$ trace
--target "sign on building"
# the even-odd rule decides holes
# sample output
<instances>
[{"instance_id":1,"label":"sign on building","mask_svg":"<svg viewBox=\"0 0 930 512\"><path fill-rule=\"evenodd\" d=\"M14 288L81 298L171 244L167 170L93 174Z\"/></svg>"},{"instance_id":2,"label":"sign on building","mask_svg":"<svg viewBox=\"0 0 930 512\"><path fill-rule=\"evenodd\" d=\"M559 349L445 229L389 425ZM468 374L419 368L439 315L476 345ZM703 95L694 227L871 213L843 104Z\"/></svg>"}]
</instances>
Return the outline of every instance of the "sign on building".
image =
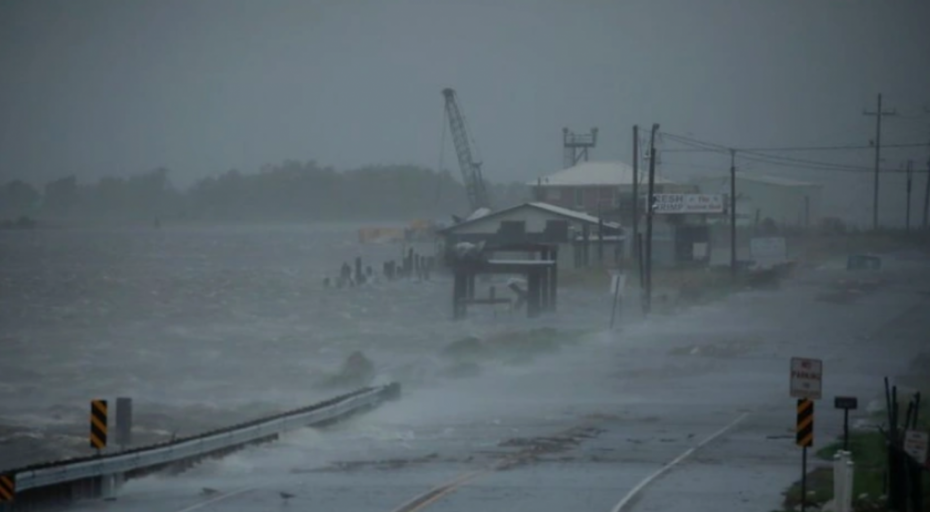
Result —
<instances>
[{"instance_id":1,"label":"sign on building","mask_svg":"<svg viewBox=\"0 0 930 512\"><path fill-rule=\"evenodd\" d=\"M805 398L813 400L817 400L821 398L822 388L822 361L818 359L814 359L794 357L791 359L790 382L790 396L797 398Z\"/></svg>"},{"instance_id":2,"label":"sign on building","mask_svg":"<svg viewBox=\"0 0 930 512\"><path fill-rule=\"evenodd\" d=\"M718 194L697 194L668 193L664 194L653 194L653 201L646 201L646 204L652 204L654 213L659 214L715 214L724 212L724 203L723 196Z\"/></svg>"}]
</instances>

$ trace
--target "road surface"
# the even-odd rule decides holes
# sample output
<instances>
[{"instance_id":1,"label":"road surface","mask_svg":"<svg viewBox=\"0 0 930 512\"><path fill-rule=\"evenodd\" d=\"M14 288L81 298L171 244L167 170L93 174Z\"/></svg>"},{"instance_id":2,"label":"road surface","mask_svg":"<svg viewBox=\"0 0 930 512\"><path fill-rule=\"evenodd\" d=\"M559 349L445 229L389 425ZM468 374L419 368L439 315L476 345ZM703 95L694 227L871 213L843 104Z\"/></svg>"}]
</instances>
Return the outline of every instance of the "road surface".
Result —
<instances>
[{"instance_id":1,"label":"road surface","mask_svg":"<svg viewBox=\"0 0 930 512\"><path fill-rule=\"evenodd\" d=\"M816 403L814 449L828 444L842 429L842 413L831 408L834 394L859 396L862 406L852 419L864 418L882 391L881 377L900 374L925 343L930 324L926 292L930 291L930 264L924 261L899 261L889 258L878 287L856 282L840 268L809 269L777 291L740 293L716 304L625 326L622 332L598 334L580 346L522 367L503 366L476 378L453 380L433 387L408 390L402 400L329 430L297 432L274 445L256 448L197 468L181 477L154 477L128 483L116 501L76 506L75 510L158 512L277 510L281 507L320 511L391 512L558 511L772 510L780 505L780 491L800 475L800 449L794 445L795 400L788 395L789 358L795 356L824 359L824 399ZM203 488L217 491L204 496Z\"/></svg>"}]
</instances>

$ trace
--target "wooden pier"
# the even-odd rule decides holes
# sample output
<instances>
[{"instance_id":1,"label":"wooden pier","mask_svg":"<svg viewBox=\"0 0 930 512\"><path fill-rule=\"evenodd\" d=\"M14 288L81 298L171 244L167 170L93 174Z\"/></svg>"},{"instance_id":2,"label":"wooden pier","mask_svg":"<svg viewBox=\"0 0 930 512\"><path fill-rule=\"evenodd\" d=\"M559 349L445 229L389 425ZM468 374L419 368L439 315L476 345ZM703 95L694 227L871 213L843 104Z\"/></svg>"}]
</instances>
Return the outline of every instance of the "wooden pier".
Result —
<instances>
[{"instance_id":1,"label":"wooden pier","mask_svg":"<svg viewBox=\"0 0 930 512\"><path fill-rule=\"evenodd\" d=\"M516 244L485 248L484 255L492 255L496 252L514 252L533 253L537 259L473 259L456 261L453 265L454 282L453 291L453 319L458 320L466 317L468 304L497 304L510 301L506 299L479 299L475 297L475 279L480 274L501 274L522 275L527 279L526 302L527 318L536 318L543 312L552 312L556 310L558 291L557 285L558 275L558 252L556 247L542 244Z\"/></svg>"}]
</instances>

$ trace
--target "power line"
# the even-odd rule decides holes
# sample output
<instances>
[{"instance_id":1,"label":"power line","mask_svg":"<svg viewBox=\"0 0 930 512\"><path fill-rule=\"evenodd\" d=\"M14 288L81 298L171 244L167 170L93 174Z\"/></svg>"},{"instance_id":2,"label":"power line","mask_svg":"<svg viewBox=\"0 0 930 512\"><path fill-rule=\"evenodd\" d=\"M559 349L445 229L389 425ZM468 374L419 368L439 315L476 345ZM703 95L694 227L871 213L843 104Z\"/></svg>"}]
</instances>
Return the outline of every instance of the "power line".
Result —
<instances>
[{"instance_id":1,"label":"power line","mask_svg":"<svg viewBox=\"0 0 930 512\"><path fill-rule=\"evenodd\" d=\"M875 150L873 145L838 145L836 146L805 146L783 147L761 147L733 148L739 151L777 151L792 152L827 151ZM663 152L678 153L722 152L720 149L709 149L697 148L677 149L663 149ZM902 143L900 144L883 144L882 149L893 148L909 148L930 147L930 143Z\"/></svg>"},{"instance_id":2,"label":"power line","mask_svg":"<svg viewBox=\"0 0 930 512\"><path fill-rule=\"evenodd\" d=\"M874 169L858 166L783 156L766 154L756 149L734 149L741 154L741 158L780 166L807 169L829 171L860 172L874 172ZM706 151L724 154L729 152L730 148L718 144L678 135L663 132L663 136L679 143ZM882 169L881 172L888 173L899 173L904 171L897 169ZM930 144L915 144L910 147L930 146ZM674 150L662 150L666 153Z\"/></svg>"},{"instance_id":3,"label":"power line","mask_svg":"<svg viewBox=\"0 0 930 512\"><path fill-rule=\"evenodd\" d=\"M780 160L782 163L789 162L795 164L804 164L805 167L810 168L815 167L819 169L832 170L844 170L857 171L868 170L865 168L832 163L808 160L765 154L754 151L746 150L740 150L743 158L747 158L747 155L756 155L756 160L765 159L766 162L773 163ZM686 137L669 134L664 135L685 145L708 148L720 153L728 153L732 150L721 145Z\"/></svg>"},{"instance_id":4,"label":"power line","mask_svg":"<svg viewBox=\"0 0 930 512\"><path fill-rule=\"evenodd\" d=\"M864 167L841 164L804 159L771 155L764 153L752 151L742 151L743 158L747 158L751 159L753 157L771 162L793 163L807 165L814 167L820 167L825 169L834 170L863 171L870 171L870 169Z\"/></svg>"},{"instance_id":5,"label":"power line","mask_svg":"<svg viewBox=\"0 0 930 512\"><path fill-rule=\"evenodd\" d=\"M667 137L682 144L688 145L694 147L704 149L708 151L714 151L724 153L729 153L730 149L729 147L692 138L665 132L660 132L663 139ZM670 151L668 150L663 150L663 152Z\"/></svg>"}]
</instances>

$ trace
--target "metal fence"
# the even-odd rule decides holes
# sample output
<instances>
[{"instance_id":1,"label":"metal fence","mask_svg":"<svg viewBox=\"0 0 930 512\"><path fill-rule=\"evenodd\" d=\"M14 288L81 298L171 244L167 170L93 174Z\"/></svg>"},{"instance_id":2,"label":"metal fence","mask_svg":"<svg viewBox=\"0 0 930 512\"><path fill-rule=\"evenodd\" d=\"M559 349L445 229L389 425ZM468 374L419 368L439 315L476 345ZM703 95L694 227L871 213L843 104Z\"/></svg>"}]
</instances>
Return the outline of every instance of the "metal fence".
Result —
<instances>
[{"instance_id":1,"label":"metal fence","mask_svg":"<svg viewBox=\"0 0 930 512\"><path fill-rule=\"evenodd\" d=\"M116 475L130 477L134 474L144 474L146 469L160 468L220 453L227 453L239 447L277 437L282 433L302 427L331 423L350 415L376 406L399 395L399 385L395 383L382 386L361 389L311 406L259 419L230 427L172 441L111 454L71 459L29 466L4 473L14 477L15 484L14 507L23 491L35 496L36 490L72 482Z\"/></svg>"}]
</instances>

